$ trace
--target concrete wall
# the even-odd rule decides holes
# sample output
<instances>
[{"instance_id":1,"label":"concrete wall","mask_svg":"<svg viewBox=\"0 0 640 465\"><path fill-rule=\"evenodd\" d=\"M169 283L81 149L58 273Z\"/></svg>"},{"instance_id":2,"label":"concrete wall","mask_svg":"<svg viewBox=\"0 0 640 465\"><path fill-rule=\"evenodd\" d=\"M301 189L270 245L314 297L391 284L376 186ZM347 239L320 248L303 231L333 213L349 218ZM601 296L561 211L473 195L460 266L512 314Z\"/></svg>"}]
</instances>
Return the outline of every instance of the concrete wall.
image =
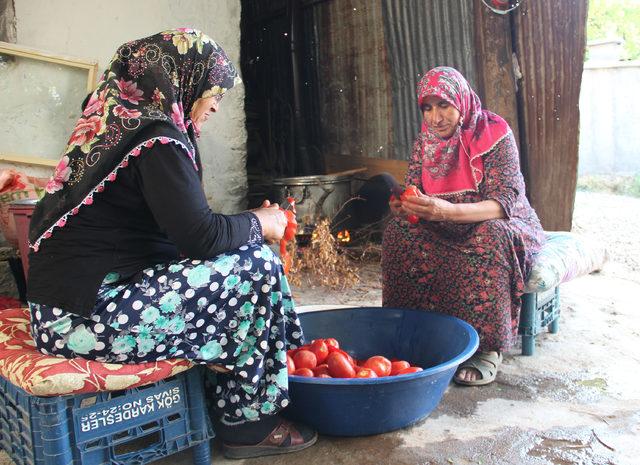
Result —
<instances>
[{"instance_id":1,"label":"concrete wall","mask_svg":"<svg viewBox=\"0 0 640 465\"><path fill-rule=\"evenodd\" d=\"M583 71L580 101L579 175L596 174L631 174L640 173L640 106L636 103L640 101L640 62L631 63L591 64L587 62Z\"/></svg>"},{"instance_id":2,"label":"concrete wall","mask_svg":"<svg viewBox=\"0 0 640 465\"><path fill-rule=\"evenodd\" d=\"M14 0L17 25L17 43L62 54L99 60L100 72L107 66L117 47L124 42L153 34L165 29L179 27L192 27L204 31L222 46L239 69L240 45L240 2L236 0L112 0L105 2L82 0ZM244 105L244 87L240 85L227 94L221 105L221 111L212 118L204 128L199 144L204 167L204 184L208 199L214 211L233 213L245 208L247 186L246 169L246 139Z\"/></svg>"},{"instance_id":3,"label":"concrete wall","mask_svg":"<svg viewBox=\"0 0 640 465\"><path fill-rule=\"evenodd\" d=\"M13 43L16 39L15 16L15 12L13 0L0 0L0 41L9 42Z\"/></svg>"}]
</instances>

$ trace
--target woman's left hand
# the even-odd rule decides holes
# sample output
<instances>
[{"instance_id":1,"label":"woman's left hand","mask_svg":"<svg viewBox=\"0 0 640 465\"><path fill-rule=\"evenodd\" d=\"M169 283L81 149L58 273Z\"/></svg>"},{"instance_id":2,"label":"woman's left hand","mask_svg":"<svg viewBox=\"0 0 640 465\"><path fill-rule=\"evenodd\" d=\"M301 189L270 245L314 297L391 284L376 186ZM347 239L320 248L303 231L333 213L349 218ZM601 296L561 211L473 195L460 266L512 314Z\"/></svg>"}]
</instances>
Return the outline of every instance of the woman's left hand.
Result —
<instances>
[{"instance_id":1,"label":"woman's left hand","mask_svg":"<svg viewBox=\"0 0 640 465\"><path fill-rule=\"evenodd\" d=\"M452 203L439 198L425 195L421 193L417 196L412 196L403 201L402 208L407 215L412 214L423 220L432 221L451 221L455 205Z\"/></svg>"}]
</instances>

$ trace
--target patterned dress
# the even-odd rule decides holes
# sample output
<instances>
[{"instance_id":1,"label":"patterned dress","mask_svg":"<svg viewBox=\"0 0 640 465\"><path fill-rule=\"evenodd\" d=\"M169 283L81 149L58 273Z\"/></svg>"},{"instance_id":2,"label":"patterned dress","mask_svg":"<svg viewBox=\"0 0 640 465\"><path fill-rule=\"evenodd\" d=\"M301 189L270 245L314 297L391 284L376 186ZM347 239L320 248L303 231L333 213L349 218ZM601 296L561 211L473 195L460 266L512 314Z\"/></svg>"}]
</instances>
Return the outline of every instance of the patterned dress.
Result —
<instances>
[{"instance_id":1,"label":"patterned dress","mask_svg":"<svg viewBox=\"0 0 640 465\"><path fill-rule=\"evenodd\" d=\"M485 173L479 191L440 197L454 203L466 203L494 199L502 205L507 215L506 219L492 220L469 224L421 221L414 225L401 218L393 218L384 233L382 261L384 306L425 309L449 314L469 322L480 334L480 351L507 350L515 343L524 282L531 268L533 255L538 251L545 238L537 216L525 196L525 184L519 168L518 151L512 134L500 141L493 150L483 157ZM422 168L419 149L414 151L407 175L406 184L421 185Z\"/></svg>"},{"instance_id":2,"label":"patterned dress","mask_svg":"<svg viewBox=\"0 0 640 465\"><path fill-rule=\"evenodd\" d=\"M275 413L288 404L286 350L302 343L302 333L281 262L263 242L257 218L250 211L235 215L221 215L211 212L201 185L202 168L196 143L198 128L189 115L200 98L218 100L239 81L236 69L220 46L201 31L175 28L121 45L92 95L88 99L67 146L30 221L29 296L33 336L38 350L49 355L125 364L174 358L225 367L228 372L218 378L214 400L223 422L231 425Z\"/></svg>"},{"instance_id":3,"label":"patterned dress","mask_svg":"<svg viewBox=\"0 0 640 465\"><path fill-rule=\"evenodd\" d=\"M258 419L260 415L271 414L288 405L288 376L286 362L286 350L290 345L299 346L302 342L302 330L295 312L288 283L279 260L267 246L251 246L247 245L209 260L183 260L144 269L141 281L126 283L111 283L118 276L109 276L101 286L92 317L86 318L53 307L31 303L32 332L38 348L43 353L68 358L81 357L98 361L117 363L137 363L174 358L185 358L199 364L218 364L231 371L218 377L216 403L223 421L228 424Z\"/></svg>"}]
</instances>

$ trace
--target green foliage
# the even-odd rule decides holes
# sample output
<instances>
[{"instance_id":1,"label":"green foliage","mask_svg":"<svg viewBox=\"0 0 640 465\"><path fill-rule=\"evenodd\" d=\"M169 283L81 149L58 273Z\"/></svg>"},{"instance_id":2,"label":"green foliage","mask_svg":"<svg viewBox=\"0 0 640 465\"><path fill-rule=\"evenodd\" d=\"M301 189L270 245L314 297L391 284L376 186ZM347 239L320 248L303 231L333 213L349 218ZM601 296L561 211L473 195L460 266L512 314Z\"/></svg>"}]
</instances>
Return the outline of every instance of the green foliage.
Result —
<instances>
[{"instance_id":1,"label":"green foliage","mask_svg":"<svg viewBox=\"0 0 640 465\"><path fill-rule=\"evenodd\" d=\"M625 59L633 60L640 59L640 0L589 0L589 8L587 26L587 41L620 37L624 39Z\"/></svg>"}]
</instances>

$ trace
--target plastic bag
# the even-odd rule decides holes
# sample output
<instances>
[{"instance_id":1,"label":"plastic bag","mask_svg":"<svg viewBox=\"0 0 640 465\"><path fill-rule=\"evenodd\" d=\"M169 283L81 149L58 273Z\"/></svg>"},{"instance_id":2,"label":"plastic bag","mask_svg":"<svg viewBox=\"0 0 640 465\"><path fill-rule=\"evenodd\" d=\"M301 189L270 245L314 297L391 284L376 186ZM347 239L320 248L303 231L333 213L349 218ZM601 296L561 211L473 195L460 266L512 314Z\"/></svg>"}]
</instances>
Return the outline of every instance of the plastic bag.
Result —
<instances>
[{"instance_id":1,"label":"plastic bag","mask_svg":"<svg viewBox=\"0 0 640 465\"><path fill-rule=\"evenodd\" d=\"M17 248L18 244L16 233L16 226L9 212L10 203L18 200L39 199L45 194L44 188L47 183L47 179L28 176L21 172L11 169L2 169L0 172L0 229L6 240L12 246Z\"/></svg>"}]
</instances>

